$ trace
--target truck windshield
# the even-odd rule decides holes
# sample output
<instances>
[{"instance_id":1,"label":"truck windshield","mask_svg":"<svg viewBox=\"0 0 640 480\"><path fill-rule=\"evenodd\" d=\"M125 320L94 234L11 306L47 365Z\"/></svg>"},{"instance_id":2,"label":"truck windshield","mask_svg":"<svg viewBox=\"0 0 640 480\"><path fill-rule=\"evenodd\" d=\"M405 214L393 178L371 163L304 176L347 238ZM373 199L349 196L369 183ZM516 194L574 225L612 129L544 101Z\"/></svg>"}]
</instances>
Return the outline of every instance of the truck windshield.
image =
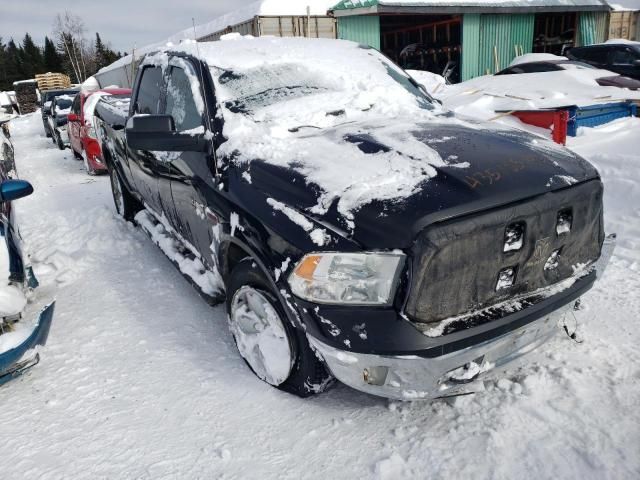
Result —
<instances>
[{"instance_id":1,"label":"truck windshield","mask_svg":"<svg viewBox=\"0 0 640 480\"><path fill-rule=\"evenodd\" d=\"M72 100L64 99L60 99L56 101L56 109L59 110L65 110L70 108L72 104Z\"/></svg>"},{"instance_id":2,"label":"truck windshield","mask_svg":"<svg viewBox=\"0 0 640 480\"><path fill-rule=\"evenodd\" d=\"M232 112L250 114L264 108L303 98L314 101L305 103L305 108L314 109L314 105L323 109L328 113L342 109L356 95L362 95L362 86L372 79L366 75L362 76L361 84L354 86L323 74L309 64L286 63L266 64L243 70L236 70L213 68L212 72L218 83L224 90L224 106ZM420 108L431 109L433 101L426 92L413 80L391 65L386 60L382 62L386 68L374 80L373 85L379 89L381 85L395 89L399 87L407 94L413 97ZM371 97L371 103L361 102L361 110L367 110L377 103L393 102L394 98L377 95Z\"/></svg>"}]
</instances>

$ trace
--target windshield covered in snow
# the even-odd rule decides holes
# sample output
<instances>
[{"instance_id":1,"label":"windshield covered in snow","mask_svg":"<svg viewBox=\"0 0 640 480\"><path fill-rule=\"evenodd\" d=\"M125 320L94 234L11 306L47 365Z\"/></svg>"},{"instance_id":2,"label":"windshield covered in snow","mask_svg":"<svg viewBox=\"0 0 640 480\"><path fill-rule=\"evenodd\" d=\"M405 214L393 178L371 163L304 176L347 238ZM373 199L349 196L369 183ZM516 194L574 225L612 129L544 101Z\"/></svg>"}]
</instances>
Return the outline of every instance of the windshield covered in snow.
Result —
<instances>
[{"instance_id":1,"label":"windshield covered in snow","mask_svg":"<svg viewBox=\"0 0 640 480\"><path fill-rule=\"evenodd\" d=\"M73 102L73 97L67 96L60 96L55 99L55 112L59 114L65 114L69 113Z\"/></svg>"},{"instance_id":2,"label":"windshield covered in snow","mask_svg":"<svg viewBox=\"0 0 640 480\"><path fill-rule=\"evenodd\" d=\"M333 77L321 74L308 65L297 63L284 63L263 65L243 70L234 70L214 69L218 82L226 88L228 93L225 107L235 113L249 113L275 104L305 97L320 96L324 99L327 113L331 114L343 107L338 94L357 93L350 92L347 84L337 81ZM385 77L378 80L401 88L414 97L420 108L431 108L431 99L416 85L411 80L394 69L387 65ZM382 97L370 103L362 103L361 110L365 111L371 108L375 102L382 103L394 100ZM365 83L369 80L364 74L361 82Z\"/></svg>"}]
</instances>

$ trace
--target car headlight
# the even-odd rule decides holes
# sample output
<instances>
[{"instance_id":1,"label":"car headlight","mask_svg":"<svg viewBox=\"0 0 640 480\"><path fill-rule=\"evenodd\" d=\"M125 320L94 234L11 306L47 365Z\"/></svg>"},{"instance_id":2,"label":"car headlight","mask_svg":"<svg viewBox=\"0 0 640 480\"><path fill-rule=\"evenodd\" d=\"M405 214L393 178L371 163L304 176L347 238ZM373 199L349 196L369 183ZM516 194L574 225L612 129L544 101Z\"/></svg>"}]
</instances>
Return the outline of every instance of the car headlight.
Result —
<instances>
[{"instance_id":1,"label":"car headlight","mask_svg":"<svg viewBox=\"0 0 640 480\"><path fill-rule=\"evenodd\" d=\"M313 253L305 256L297 265L289 277L289 283L294 294L299 297L312 302L324 304L374 305L389 305L392 301L398 279L406 256L401 253Z\"/></svg>"}]
</instances>

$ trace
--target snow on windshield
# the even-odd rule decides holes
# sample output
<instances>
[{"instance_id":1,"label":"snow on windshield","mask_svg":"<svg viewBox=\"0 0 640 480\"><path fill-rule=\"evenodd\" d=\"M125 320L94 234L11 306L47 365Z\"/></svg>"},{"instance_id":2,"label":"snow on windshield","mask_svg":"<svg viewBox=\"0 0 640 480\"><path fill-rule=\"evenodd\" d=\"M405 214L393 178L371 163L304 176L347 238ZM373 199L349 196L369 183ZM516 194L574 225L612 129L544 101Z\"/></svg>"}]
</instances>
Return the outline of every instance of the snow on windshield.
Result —
<instances>
[{"instance_id":1,"label":"snow on windshield","mask_svg":"<svg viewBox=\"0 0 640 480\"><path fill-rule=\"evenodd\" d=\"M401 199L414 193L420 184L436 175L435 166L446 165L434 149L415 139L411 132L415 130L417 122L433 120L441 111L421 89L415 86L404 72L375 50L352 42L317 39L282 39L264 38L236 38L232 40L191 45L180 45L179 49L200 57L208 63L215 83L216 96L224 122L223 135L226 139L218 153L241 162L249 162L257 158L287 168L294 168L323 191L313 212L323 214L336 200L338 209L352 229L352 212L369 201ZM392 149L373 154L363 152L356 144L345 141L345 136L366 133ZM164 64L157 54L149 63Z\"/></svg>"},{"instance_id":2,"label":"snow on windshield","mask_svg":"<svg viewBox=\"0 0 640 480\"><path fill-rule=\"evenodd\" d=\"M70 111L74 97L75 96L69 95L61 95L56 97L55 98L55 113L64 115L70 113Z\"/></svg>"}]
</instances>

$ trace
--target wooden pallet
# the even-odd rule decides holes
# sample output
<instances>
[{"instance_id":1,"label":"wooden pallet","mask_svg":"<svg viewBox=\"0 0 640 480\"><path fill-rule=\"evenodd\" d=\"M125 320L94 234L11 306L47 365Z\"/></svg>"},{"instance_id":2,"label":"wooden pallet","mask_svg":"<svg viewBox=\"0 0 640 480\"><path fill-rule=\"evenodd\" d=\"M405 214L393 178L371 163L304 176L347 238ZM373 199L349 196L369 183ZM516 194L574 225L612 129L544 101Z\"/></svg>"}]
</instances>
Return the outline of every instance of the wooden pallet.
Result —
<instances>
[{"instance_id":1,"label":"wooden pallet","mask_svg":"<svg viewBox=\"0 0 640 480\"><path fill-rule=\"evenodd\" d=\"M50 73L36 75L35 78L38 83L38 87L41 91L44 90L59 89L68 88L71 86L71 82L69 76L59 73Z\"/></svg>"}]
</instances>

